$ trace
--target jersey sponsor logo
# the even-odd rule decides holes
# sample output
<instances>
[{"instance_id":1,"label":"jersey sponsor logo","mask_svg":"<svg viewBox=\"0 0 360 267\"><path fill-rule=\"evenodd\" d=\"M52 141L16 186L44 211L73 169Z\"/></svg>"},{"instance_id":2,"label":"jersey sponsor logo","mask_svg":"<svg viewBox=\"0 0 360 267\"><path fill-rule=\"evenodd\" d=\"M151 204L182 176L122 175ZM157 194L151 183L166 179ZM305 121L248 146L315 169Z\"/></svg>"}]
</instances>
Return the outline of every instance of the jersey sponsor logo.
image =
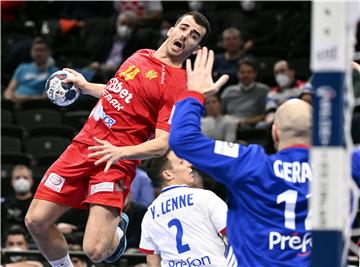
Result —
<instances>
[{"instance_id":1,"label":"jersey sponsor logo","mask_svg":"<svg viewBox=\"0 0 360 267\"><path fill-rule=\"evenodd\" d=\"M231 142L227 142L216 140L215 142L214 153L230 157L237 158L239 154L239 144L236 144Z\"/></svg>"},{"instance_id":2,"label":"jersey sponsor logo","mask_svg":"<svg viewBox=\"0 0 360 267\"><path fill-rule=\"evenodd\" d=\"M115 109L119 111L124 108L125 108L125 104L129 104L131 101L133 97L133 93L131 93L128 89L123 87L123 82L121 82L116 78L112 78L107 85L103 93L103 96ZM119 100L115 98L110 92L112 92L118 95L120 99ZM126 103L120 103L119 101L120 100Z\"/></svg>"},{"instance_id":3,"label":"jersey sponsor logo","mask_svg":"<svg viewBox=\"0 0 360 267\"><path fill-rule=\"evenodd\" d=\"M188 257L187 259L175 260L170 260L168 261L168 265L169 267L173 267L192 266L202 266L211 265L211 261L209 256L204 256L200 258L194 258Z\"/></svg>"},{"instance_id":4,"label":"jersey sponsor logo","mask_svg":"<svg viewBox=\"0 0 360 267\"><path fill-rule=\"evenodd\" d=\"M276 160L273 164L273 166L274 174L278 177L283 179L286 181L293 183L305 183L312 180L312 174L311 169L309 163L305 162L284 162L280 160Z\"/></svg>"},{"instance_id":5,"label":"jersey sponsor logo","mask_svg":"<svg viewBox=\"0 0 360 267\"><path fill-rule=\"evenodd\" d=\"M111 128L116 122L117 121L108 115L103 111L103 107L101 101L95 106L95 107L92 111L90 115L91 116L93 116L94 120L99 121L97 120L102 119L106 125L107 127Z\"/></svg>"},{"instance_id":6,"label":"jersey sponsor logo","mask_svg":"<svg viewBox=\"0 0 360 267\"><path fill-rule=\"evenodd\" d=\"M151 80L158 77L158 73L154 70L149 70L145 75L145 77L149 79L150 80Z\"/></svg>"},{"instance_id":7,"label":"jersey sponsor logo","mask_svg":"<svg viewBox=\"0 0 360 267\"><path fill-rule=\"evenodd\" d=\"M59 175L55 173L50 173L45 182L44 185L53 190L57 192L60 192L64 184L65 180L64 178Z\"/></svg>"},{"instance_id":8,"label":"jersey sponsor logo","mask_svg":"<svg viewBox=\"0 0 360 267\"><path fill-rule=\"evenodd\" d=\"M119 72L121 73L117 76L126 80L124 81L133 80L140 71L141 70L134 65L130 65L125 71Z\"/></svg>"},{"instance_id":9,"label":"jersey sponsor logo","mask_svg":"<svg viewBox=\"0 0 360 267\"><path fill-rule=\"evenodd\" d=\"M92 195L98 192L113 192L114 190L114 182L101 182L103 183L96 184L91 186L90 195Z\"/></svg>"},{"instance_id":10,"label":"jersey sponsor logo","mask_svg":"<svg viewBox=\"0 0 360 267\"><path fill-rule=\"evenodd\" d=\"M309 251L312 246L312 241L311 234L307 233L303 236L302 237L298 235L292 234L294 235L283 235L280 233L275 231L271 231L269 234L269 249L272 250L276 249L285 250L299 250L299 252L304 253Z\"/></svg>"}]
</instances>

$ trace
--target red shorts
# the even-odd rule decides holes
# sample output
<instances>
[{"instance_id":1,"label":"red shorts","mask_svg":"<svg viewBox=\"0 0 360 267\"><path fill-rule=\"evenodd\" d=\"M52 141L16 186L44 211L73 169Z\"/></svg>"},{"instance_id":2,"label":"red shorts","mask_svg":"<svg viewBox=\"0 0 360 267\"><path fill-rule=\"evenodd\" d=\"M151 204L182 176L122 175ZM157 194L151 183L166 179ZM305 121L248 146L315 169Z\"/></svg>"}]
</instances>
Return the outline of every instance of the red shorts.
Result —
<instances>
[{"instance_id":1,"label":"red shorts","mask_svg":"<svg viewBox=\"0 0 360 267\"><path fill-rule=\"evenodd\" d=\"M112 165L106 173L104 171L105 163L95 166L94 163L97 159L88 159L89 152L88 145L73 141L58 159L51 166L47 171L38 187L34 198L46 200L75 208L86 208L90 203L116 207L122 210L133 179L135 175L136 164L130 161L122 161Z\"/></svg>"}]
</instances>

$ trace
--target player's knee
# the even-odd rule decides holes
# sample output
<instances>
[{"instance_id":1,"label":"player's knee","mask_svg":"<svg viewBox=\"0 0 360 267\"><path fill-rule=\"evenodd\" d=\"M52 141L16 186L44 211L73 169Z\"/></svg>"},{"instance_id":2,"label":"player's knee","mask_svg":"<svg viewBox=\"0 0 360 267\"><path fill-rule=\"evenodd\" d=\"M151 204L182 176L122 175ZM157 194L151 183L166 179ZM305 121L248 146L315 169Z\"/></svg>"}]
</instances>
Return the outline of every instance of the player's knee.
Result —
<instances>
[{"instance_id":1,"label":"player's knee","mask_svg":"<svg viewBox=\"0 0 360 267\"><path fill-rule=\"evenodd\" d=\"M98 263L102 261L107 258L107 253L105 249L101 246L94 244L88 244L84 243L83 248L84 253L90 258L92 262Z\"/></svg>"},{"instance_id":2,"label":"player's knee","mask_svg":"<svg viewBox=\"0 0 360 267\"><path fill-rule=\"evenodd\" d=\"M25 224L27 228L30 232L31 233L37 235L35 234L40 234L46 232L46 230L49 226L49 225L48 221L43 218L42 218L31 212L28 212L25 217Z\"/></svg>"}]
</instances>

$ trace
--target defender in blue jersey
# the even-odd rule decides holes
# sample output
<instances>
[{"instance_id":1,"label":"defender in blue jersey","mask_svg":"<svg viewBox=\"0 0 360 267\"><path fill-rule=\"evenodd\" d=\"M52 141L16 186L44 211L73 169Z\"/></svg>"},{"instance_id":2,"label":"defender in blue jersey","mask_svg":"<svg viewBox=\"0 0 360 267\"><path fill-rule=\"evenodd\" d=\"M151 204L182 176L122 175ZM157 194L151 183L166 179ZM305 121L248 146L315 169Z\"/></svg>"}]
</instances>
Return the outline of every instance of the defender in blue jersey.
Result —
<instances>
[{"instance_id":1,"label":"defender in blue jersey","mask_svg":"<svg viewBox=\"0 0 360 267\"><path fill-rule=\"evenodd\" d=\"M187 92L183 100L177 103L172 121L172 126L170 136L170 146L178 156L187 160L197 168L205 172L226 186L229 198L227 227L229 240L234 250L239 266L267 266L271 267L310 266L311 236L309 231L310 223L308 211L309 187L312 177L309 161L309 151L311 128L311 106L305 102L297 99L287 101L277 110L272 131L274 141L279 152L268 157L261 146L255 145L246 146L209 139L202 134L200 128L200 119L203 112L204 95L216 92L226 80L225 76L214 83L211 76L211 70L213 62L213 52L204 48L198 53L192 70L191 64L187 61L188 88L195 91Z\"/></svg>"}]
</instances>

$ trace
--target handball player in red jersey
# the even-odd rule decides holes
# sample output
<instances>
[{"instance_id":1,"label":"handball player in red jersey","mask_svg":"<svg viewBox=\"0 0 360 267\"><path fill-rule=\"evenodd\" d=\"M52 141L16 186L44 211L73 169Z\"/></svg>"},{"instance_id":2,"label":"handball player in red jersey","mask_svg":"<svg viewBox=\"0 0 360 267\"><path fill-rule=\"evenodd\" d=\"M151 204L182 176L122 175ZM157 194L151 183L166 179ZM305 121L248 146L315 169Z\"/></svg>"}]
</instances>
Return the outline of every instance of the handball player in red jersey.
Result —
<instances>
[{"instance_id":1,"label":"handball player in red jersey","mask_svg":"<svg viewBox=\"0 0 360 267\"><path fill-rule=\"evenodd\" d=\"M199 12L190 12L183 15L168 32L168 37L156 51L147 49L137 51L122 64L116 74L106 85L89 83L82 75L70 69L66 69L74 74L75 78L69 78L64 82L72 82L80 88L82 92L100 98L81 131L55 163L48 169L39 186L26 216L25 223L39 248L53 267L61 266L65 267L72 266L69 256L67 244L63 236L54 224L69 208L84 208L89 207L90 211L83 242L83 251L94 262L114 262L122 255L126 248L125 232L128 224L127 216L121 213L139 160L162 155L167 151L171 111L179 95L186 90L186 72L181 66L189 56L196 53L210 29L209 21Z\"/></svg>"}]
</instances>

